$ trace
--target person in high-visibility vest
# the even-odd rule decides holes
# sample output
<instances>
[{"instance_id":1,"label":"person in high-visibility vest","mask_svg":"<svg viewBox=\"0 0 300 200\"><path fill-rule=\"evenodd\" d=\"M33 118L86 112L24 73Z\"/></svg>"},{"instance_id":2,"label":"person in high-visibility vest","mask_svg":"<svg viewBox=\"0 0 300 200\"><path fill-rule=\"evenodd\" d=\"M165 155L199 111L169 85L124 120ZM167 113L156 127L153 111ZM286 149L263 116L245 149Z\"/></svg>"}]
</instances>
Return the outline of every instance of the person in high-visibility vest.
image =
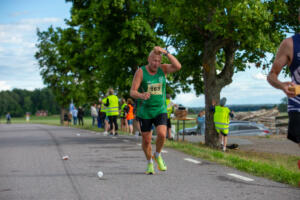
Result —
<instances>
[{"instance_id":1,"label":"person in high-visibility vest","mask_svg":"<svg viewBox=\"0 0 300 200\"><path fill-rule=\"evenodd\" d=\"M223 145L223 149L224 153L226 150L227 140L227 136L229 132L230 114L230 109L227 107L225 107L226 102L226 98L225 97L220 100L220 105L216 105L215 101L213 100L212 104L214 113L214 122L216 131L220 134L221 134L221 144Z\"/></svg>"},{"instance_id":2,"label":"person in high-visibility vest","mask_svg":"<svg viewBox=\"0 0 300 200\"><path fill-rule=\"evenodd\" d=\"M104 102L107 102L107 96L106 96L102 99L101 104L101 112L100 110L101 115L101 119L103 123L101 124L104 124L104 130L103 134L106 135L107 135L110 128L109 121L108 117L106 113L107 113L107 108L104 104Z\"/></svg>"},{"instance_id":3,"label":"person in high-visibility vest","mask_svg":"<svg viewBox=\"0 0 300 200\"><path fill-rule=\"evenodd\" d=\"M101 123L101 128L104 128L105 130L105 124L106 112L106 108L103 102L103 99L107 98L105 96L104 98L99 100L100 106L99 115Z\"/></svg>"},{"instance_id":4,"label":"person in high-visibility vest","mask_svg":"<svg viewBox=\"0 0 300 200\"><path fill-rule=\"evenodd\" d=\"M120 113L121 123L121 131L122 131L126 132L128 128L128 123L126 117L126 111L127 107L128 107L125 99L123 98L122 97L121 104L121 109L120 111L121 115Z\"/></svg>"},{"instance_id":5,"label":"person in high-visibility vest","mask_svg":"<svg viewBox=\"0 0 300 200\"><path fill-rule=\"evenodd\" d=\"M118 129L117 118L119 114L119 100L117 96L115 94L114 96L114 91L111 87L108 91L108 96L103 103L107 107L106 112L107 117L108 115L110 126L110 135L118 135L117 131Z\"/></svg>"},{"instance_id":6,"label":"person in high-visibility vest","mask_svg":"<svg viewBox=\"0 0 300 200\"><path fill-rule=\"evenodd\" d=\"M168 117L167 122L167 135L166 135L169 140L173 140L173 138L171 132L171 114L172 114L174 110L173 103L171 101L171 95L169 94L167 94L166 104L167 106L167 113Z\"/></svg>"}]
</instances>

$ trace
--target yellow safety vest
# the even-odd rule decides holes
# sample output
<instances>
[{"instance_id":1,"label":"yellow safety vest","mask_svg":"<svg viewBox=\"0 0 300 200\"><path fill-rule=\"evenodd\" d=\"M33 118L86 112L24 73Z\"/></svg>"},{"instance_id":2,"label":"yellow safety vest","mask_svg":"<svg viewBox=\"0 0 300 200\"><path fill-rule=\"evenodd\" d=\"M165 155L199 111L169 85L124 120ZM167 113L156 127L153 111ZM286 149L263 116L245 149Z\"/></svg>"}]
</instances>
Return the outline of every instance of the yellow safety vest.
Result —
<instances>
[{"instance_id":1,"label":"yellow safety vest","mask_svg":"<svg viewBox=\"0 0 300 200\"><path fill-rule=\"evenodd\" d=\"M101 108L100 112L102 112L106 113L107 110L105 104L104 106L104 101L106 104L107 98L107 97L103 99L101 104Z\"/></svg>"},{"instance_id":2,"label":"yellow safety vest","mask_svg":"<svg viewBox=\"0 0 300 200\"><path fill-rule=\"evenodd\" d=\"M170 114L171 115L173 111L173 107L171 103L171 100L170 99L166 99L167 111L168 118L170 118Z\"/></svg>"},{"instance_id":3,"label":"yellow safety vest","mask_svg":"<svg viewBox=\"0 0 300 200\"><path fill-rule=\"evenodd\" d=\"M125 102L121 107L121 117L125 117L125 112L124 109L126 105L127 107L127 104Z\"/></svg>"},{"instance_id":4,"label":"yellow safety vest","mask_svg":"<svg viewBox=\"0 0 300 200\"><path fill-rule=\"evenodd\" d=\"M118 97L114 95L111 95L106 98L109 100L109 104L106 110L107 110L106 113L107 116L115 116L119 115L119 101ZM105 105L107 102L107 100L105 100L104 103Z\"/></svg>"},{"instance_id":5,"label":"yellow safety vest","mask_svg":"<svg viewBox=\"0 0 300 200\"><path fill-rule=\"evenodd\" d=\"M228 134L229 130L229 115L230 111L228 107L215 106L214 120L215 126L216 129L218 133L222 132L224 134Z\"/></svg>"}]
</instances>

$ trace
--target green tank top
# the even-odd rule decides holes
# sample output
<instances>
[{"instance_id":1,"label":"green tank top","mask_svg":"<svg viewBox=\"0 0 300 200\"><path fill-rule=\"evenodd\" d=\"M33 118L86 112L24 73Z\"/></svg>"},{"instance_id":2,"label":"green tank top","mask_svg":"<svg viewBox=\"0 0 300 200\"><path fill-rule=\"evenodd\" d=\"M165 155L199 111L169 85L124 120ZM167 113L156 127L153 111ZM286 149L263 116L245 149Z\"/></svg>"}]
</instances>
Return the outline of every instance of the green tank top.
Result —
<instances>
[{"instance_id":1,"label":"green tank top","mask_svg":"<svg viewBox=\"0 0 300 200\"><path fill-rule=\"evenodd\" d=\"M151 94L149 99L147 100L141 100L137 101L137 115L139 118L146 119L152 119L159 115L163 113L167 113L166 98L166 80L165 75L162 69L158 67L158 72L154 75L150 75L147 70L145 66L141 67L141 68L143 72L143 79L140 86L138 90L140 92L148 92Z\"/></svg>"}]
</instances>

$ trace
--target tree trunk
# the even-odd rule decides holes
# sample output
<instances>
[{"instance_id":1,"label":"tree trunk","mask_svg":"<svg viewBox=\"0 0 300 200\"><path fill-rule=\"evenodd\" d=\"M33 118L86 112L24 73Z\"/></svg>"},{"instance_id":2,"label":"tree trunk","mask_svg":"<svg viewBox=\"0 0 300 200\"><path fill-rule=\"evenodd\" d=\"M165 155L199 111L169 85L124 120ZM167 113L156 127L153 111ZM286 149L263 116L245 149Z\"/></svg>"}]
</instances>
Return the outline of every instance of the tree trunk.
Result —
<instances>
[{"instance_id":1,"label":"tree trunk","mask_svg":"<svg viewBox=\"0 0 300 200\"><path fill-rule=\"evenodd\" d=\"M214 78L208 75L205 79L205 82L210 82L212 84L207 84L205 83L205 125L206 123L205 130L205 143L206 145L211 147L216 148L219 146L219 136L215 129L214 120L213 121L214 116L214 112L211 110L212 106L212 100L215 100L216 104L219 104L220 96L220 89L216 86Z\"/></svg>"},{"instance_id":2,"label":"tree trunk","mask_svg":"<svg viewBox=\"0 0 300 200\"><path fill-rule=\"evenodd\" d=\"M209 41L205 43L205 50L203 53L204 81L205 103L205 143L206 145L211 147L216 148L219 146L219 136L215 129L213 118L214 113L211 111L212 101L213 99L218 104L220 100L220 93L222 88L221 86L217 84L216 67L216 56L217 50L216 45Z\"/></svg>"}]
</instances>

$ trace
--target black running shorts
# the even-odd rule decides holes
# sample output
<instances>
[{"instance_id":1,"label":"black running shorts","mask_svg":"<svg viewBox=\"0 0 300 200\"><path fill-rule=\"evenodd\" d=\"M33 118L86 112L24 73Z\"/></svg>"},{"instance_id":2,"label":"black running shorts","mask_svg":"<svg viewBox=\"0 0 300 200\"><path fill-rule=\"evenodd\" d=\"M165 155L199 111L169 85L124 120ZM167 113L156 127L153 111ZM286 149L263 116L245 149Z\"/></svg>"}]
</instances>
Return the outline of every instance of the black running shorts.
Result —
<instances>
[{"instance_id":1,"label":"black running shorts","mask_svg":"<svg viewBox=\"0 0 300 200\"><path fill-rule=\"evenodd\" d=\"M167 128L171 128L171 119L169 117L167 120Z\"/></svg>"},{"instance_id":2,"label":"black running shorts","mask_svg":"<svg viewBox=\"0 0 300 200\"><path fill-rule=\"evenodd\" d=\"M152 123L156 127L160 125L167 125L167 120L168 118L167 113L163 113L161 114L160 114L154 118L150 119L144 119L138 118L138 119L140 123L142 133L143 132L150 132L152 127Z\"/></svg>"},{"instance_id":3,"label":"black running shorts","mask_svg":"<svg viewBox=\"0 0 300 200\"><path fill-rule=\"evenodd\" d=\"M300 112L289 112L289 119L288 130L288 134L287 138L292 141L298 144L300 143Z\"/></svg>"}]
</instances>

